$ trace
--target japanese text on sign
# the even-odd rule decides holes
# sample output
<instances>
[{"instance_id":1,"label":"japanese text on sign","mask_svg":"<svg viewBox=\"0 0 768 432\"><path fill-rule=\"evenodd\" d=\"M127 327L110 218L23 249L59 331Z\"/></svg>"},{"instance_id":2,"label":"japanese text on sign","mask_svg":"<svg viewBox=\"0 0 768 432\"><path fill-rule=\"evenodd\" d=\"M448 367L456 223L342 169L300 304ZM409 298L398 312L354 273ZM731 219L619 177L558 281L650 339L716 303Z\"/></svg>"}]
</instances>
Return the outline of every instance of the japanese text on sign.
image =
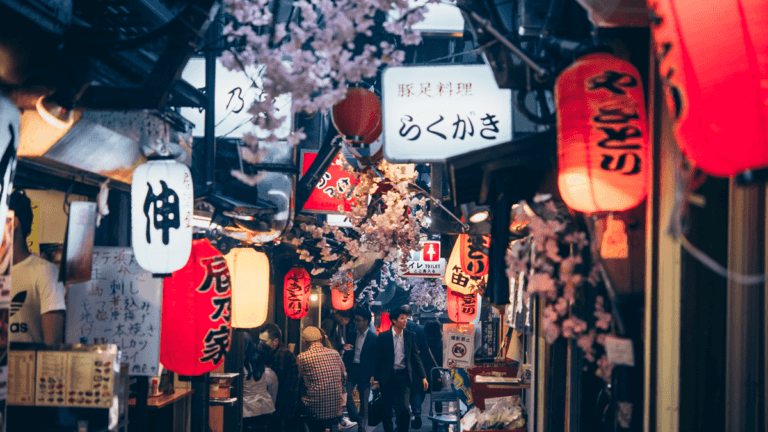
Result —
<instances>
[{"instance_id":1,"label":"japanese text on sign","mask_svg":"<svg viewBox=\"0 0 768 432\"><path fill-rule=\"evenodd\" d=\"M510 141L512 137L512 124L511 91L507 89L499 89L488 65L446 65L442 66L411 66L389 67L384 72L382 81L383 130L384 156L391 163L410 163L441 162L451 157Z\"/></svg>"},{"instance_id":2,"label":"japanese text on sign","mask_svg":"<svg viewBox=\"0 0 768 432\"><path fill-rule=\"evenodd\" d=\"M159 369L160 312L162 295L162 279L153 279L151 273L140 267L136 261L131 248L115 247L94 247L93 257L92 280L84 283L72 285L68 291L66 337L67 343L99 344L110 343L116 344L122 352L123 361L129 363L131 375L148 376L158 375Z\"/></svg>"}]
</instances>

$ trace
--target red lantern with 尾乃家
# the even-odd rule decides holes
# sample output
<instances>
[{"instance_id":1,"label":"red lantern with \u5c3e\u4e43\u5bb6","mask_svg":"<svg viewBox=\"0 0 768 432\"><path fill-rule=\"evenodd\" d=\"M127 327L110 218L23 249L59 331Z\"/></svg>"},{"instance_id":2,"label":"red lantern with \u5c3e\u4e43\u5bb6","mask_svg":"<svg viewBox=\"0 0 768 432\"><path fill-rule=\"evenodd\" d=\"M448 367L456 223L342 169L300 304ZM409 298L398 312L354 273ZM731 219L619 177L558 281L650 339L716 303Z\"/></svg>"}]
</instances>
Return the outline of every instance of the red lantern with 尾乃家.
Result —
<instances>
[{"instance_id":1,"label":"red lantern with \u5c3e\u4e43\u5bb6","mask_svg":"<svg viewBox=\"0 0 768 432\"><path fill-rule=\"evenodd\" d=\"M295 267L286 274L284 281L284 310L287 316L294 319L301 319L308 313L309 307L311 284L311 278L309 273L303 268L299 267Z\"/></svg>"},{"instance_id":2,"label":"red lantern with \u5c3e\u4e43\u5bb6","mask_svg":"<svg viewBox=\"0 0 768 432\"><path fill-rule=\"evenodd\" d=\"M216 369L223 361L230 344L231 296L231 279L226 259L206 238L192 241L191 253L186 265L164 280L161 319L160 360L164 367L181 375L196 376Z\"/></svg>"},{"instance_id":3,"label":"red lantern with \u5c3e\u4e43\u5bb6","mask_svg":"<svg viewBox=\"0 0 768 432\"><path fill-rule=\"evenodd\" d=\"M579 58L557 78L554 89L557 112L558 164L558 187L563 200L569 208L588 214L628 210L638 205L645 199L647 190L648 139L642 80L636 68L628 62L605 53L592 53Z\"/></svg>"},{"instance_id":4,"label":"red lantern with \u5c3e\u4e43\u5bb6","mask_svg":"<svg viewBox=\"0 0 768 432\"><path fill-rule=\"evenodd\" d=\"M382 108L378 97L370 90L358 87L349 87L347 91L345 98L332 107L332 122L344 140L353 145L366 145L374 142L378 137L375 132L382 120Z\"/></svg>"},{"instance_id":5,"label":"red lantern with \u5c3e\u4e43\u5bb6","mask_svg":"<svg viewBox=\"0 0 768 432\"><path fill-rule=\"evenodd\" d=\"M450 288L447 288L447 312L448 316L453 322L460 323L468 323L472 321L477 317L478 307L478 296L476 293L470 294L465 294L451 290Z\"/></svg>"},{"instance_id":6,"label":"red lantern with \u5c3e\u4e43\u5bb6","mask_svg":"<svg viewBox=\"0 0 768 432\"><path fill-rule=\"evenodd\" d=\"M653 0L648 3L654 14L651 26L662 80L670 113L675 118L674 135L682 151L704 172L718 176L727 177L749 170L768 166L768 65L768 7L764 0Z\"/></svg>"}]
</instances>

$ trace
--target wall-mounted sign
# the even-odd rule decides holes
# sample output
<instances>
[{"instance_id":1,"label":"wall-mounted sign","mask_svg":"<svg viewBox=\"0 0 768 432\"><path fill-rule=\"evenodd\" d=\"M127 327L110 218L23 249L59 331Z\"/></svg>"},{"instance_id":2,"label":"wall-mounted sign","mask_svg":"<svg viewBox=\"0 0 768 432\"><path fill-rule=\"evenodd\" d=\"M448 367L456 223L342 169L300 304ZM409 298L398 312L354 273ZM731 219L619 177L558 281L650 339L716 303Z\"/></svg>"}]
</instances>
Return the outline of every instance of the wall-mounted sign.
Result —
<instances>
[{"instance_id":1,"label":"wall-mounted sign","mask_svg":"<svg viewBox=\"0 0 768 432\"><path fill-rule=\"evenodd\" d=\"M421 241L422 251L412 252L405 270L398 266L398 276L408 278L441 278L444 276L446 267L446 259L440 257L440 241Z\"/></svg>"},{"instance_id":2,"label":"wall-mounted sign","mask_svg":"<svg viewBox=\"0 0 768 432\"><path fill-rule=\"evenodd\" d=\"M417 163L442 162L447 158L512 140L512 90L498 88L489 65L453 65L448 66L409 66L389 67L384 71L382 82L384 156L390 162L413 162Z\"/></svg>"},{"instance_id":3,"label":"wall-mounted sign","mask_svg":"<svg viewBox=\"0 0 768 432\"><path fill-rule=\"evenodd\" d=\"M257 67L248 67L245 72L239 71L229 71L220 62L216 60L215 111L215 137L241 138L245 132L249 132L260 138L267 138L271 133L262 130L253 125L249 120L254 116L248 113L251 103L260 95L260 90L255 87L254 83L261 85L260 71ZM205 58L191 58L182 73L182 78L192 85L198 88L205 88ZM275 106L279 109L277 116L284 115L285 119L280 128L275 131L275 135L280 139L285 139L291 131L292 116L290 95L281 95L276 99ZM196 108L181 108L181 114L194 124L193 135L201 138L204 134L204 111Z\"/></svg>"},{"instance_id":4,"label":"wall-mounted sign","mask_svg":"<svg viewBox=\"0 0 768 432\"><path fill-rule=\"evenodd\" d=\"M336 158L320 179L307 201L302 210L314 213L341 213L351 211L352 200L344 199L348 194L357 179L354 175L342 169L343 154L339 152ZM317 156L317 152L311 151L303 151L301 155L301 162L302 176L306 173Z\"/></svg>"}]
</instances>

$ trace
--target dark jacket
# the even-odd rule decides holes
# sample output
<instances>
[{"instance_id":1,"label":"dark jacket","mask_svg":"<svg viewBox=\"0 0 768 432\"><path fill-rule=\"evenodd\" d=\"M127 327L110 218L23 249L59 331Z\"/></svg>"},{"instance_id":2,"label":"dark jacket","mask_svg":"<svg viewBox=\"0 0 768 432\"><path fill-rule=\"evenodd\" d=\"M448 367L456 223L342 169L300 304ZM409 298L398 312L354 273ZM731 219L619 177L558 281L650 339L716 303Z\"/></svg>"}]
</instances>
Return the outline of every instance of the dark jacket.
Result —
<instances>
[{"instance_id":1,"label":"dark jacket","mask_svg":"<svg viewBox=\"0 0 768 432\"><path fill-rule=\"evenodd\" d=\"M337 351L343 357L343 344L349 342L343 341L343 337L346 336L344 327L339 324L334 317L330 317L323 320L321 324L321 328L325 333L329 340L333 349Z\"/></svg>"},{"instance_id":2,"label":"dark jacket","mask_svg":"<svg viewBox=\"0 0 768 432\"><path fill-rule=\"evenodd\" d=\"M373 372L376 345L378 337L375 333L369 329L366 335L361 352L360 361L360 377L363 382L369 382ZM344 352L343 360L348 373L354 361L355 349L355 345L358 333L356 329L347 333L346 343L352 345L352 349Z\"/></svg>"},{"instance_id":3,"label":"dark jacket","mask_svg":"<svg viewBox=\"0 0 768 432\"><path fill-rule=\"evenodd\" d=\"M394 363L394 350L393 329L380 333L377 340L374 363L374 379L383 387L387 385L393 373ZM422 363L418 346L417 347L416 336L412 331L404 330L404 349L406 369L412 383L417 383L427 376Z\"/></svg>"},{"instance_id":4,"label":"dark jacket","mask_svg":"<svg viewBox=\"0 0 768 432\"><path fill-rule=\"evenodd\" d=\"M298 400L299 372L296 356L281 344L280 344L273 354L271 367L278 378L278 387L277 400L275 404L275 413L279 416L285 418L290 418L294 416L296 412L296 405Z\"/></svg>"},{"instance_id":5,"label":"dark jacket","mask_svg":"<svg viewBox=\"0 0 768 432\"><path fill-rule=\"evenodd\" d=\"M416 336L416 340L417 344L420 354L422 362L427 373L429 373L429 369L431 369L426 366L432 364L432 361L429 352L429 347L426 334L423 326L416 323L409 318L406 325L406 330L413 332Z\"/></svg>"}]
</instances>

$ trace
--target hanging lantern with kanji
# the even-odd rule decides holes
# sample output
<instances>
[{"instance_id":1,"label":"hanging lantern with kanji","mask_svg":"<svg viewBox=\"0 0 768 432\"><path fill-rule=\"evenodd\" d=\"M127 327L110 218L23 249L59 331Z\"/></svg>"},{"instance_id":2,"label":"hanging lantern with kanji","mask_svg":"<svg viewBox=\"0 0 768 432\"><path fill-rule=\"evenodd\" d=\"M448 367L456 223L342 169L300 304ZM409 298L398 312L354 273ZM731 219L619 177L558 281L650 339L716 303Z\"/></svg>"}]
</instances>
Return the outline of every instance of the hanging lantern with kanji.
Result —
<instances>
[{"instance_id":1,"label":"hanging lantern with kanji","mask_svg":"<svg viewBox=\"0 0 768 432\"><path fill-rule=\"evenodd\" d=\"M192 240L191 252L185 266L164 280L161 316L160 361L166 368L181 375L196 376L216 369L223 361L230 344L231 296L231 280L226 258L206 239Z\"/></svg>"},{"instance_id":2,"label":"hanging lantern with kanji","mask_svg":"<svg viewBox=\"0 0 768 432\"><path fill-rule=\"evenodd\" d=\"M166 276L183 267L188 261L192 243L193 186L190 169L170 158L151 159L138 167L133 172L131 191L131 206L132 244L136 259L140 266L158 276Z\"/></svg>"},{"instance_id":3,"label":"hanging lantern with kanji","mask_svg":"<svg viewBox=\"0 0 768 432\"><path fill-rule=\"evenodd\" d=\"M230 273L232 282L232 318L231 327L236 328L255 328L265 323L267 317L269 303L270 281L270 265L269 260L265 253L257 251L252 248L234 248L225 256Z\"/></svg>"},{"instance_id":4,"label":"hanging lantern with kanji","mask_svg":"<svg viewBox=\"0 0 768 432\"><path fill-rule=\"evenodd\" d=\"M478 236L471 236L467 234L460 234L459 239L461 250L460 260L463 272L473 278L480 278L488 274L489 259L488 255L490 246L490 235Z\"/></svg>"},{"instance_id":5,"label":"hanging lantern with kanji","mask_svg":"<svg viewBox=\"0 0 768 432\"><path fill-rule=\"evenodd\" d=\"M347 91L345 98L332 107L332 120L334 125L344 141L354 146L362 147L372 143L377 139L376 130L382 120L382 108L378 97L370 90L359 87L349 87Z\"/></svg>"},{"instance_id":6,"label":"hanging lantern with kanji","mask_svg":"<svg viewBox=\"0 0 768 432\"><path fill-rule=\"evenodd\" d=\"M555 99L557 110L558 168L558 186L561 197L569 208L588 214L628 210L638 205L645 199L647 191L648 138L642 80L636 68L628 62L605 53L592 53L578 59L561 73L555 84Z\"/></svg>"},{"instance_id":7,"label":"hanging lantern with kanji","mask_svg":"<svg viewBox=\"0 0 768 432\"><path fill-rule=\"evenodd\" d=\"M447 312L448 316L453 322L460 323L468 323L476 319L479 307L478 294L474 293L470 294L466 294L452 290L451 288L447 288Z\"/></svg>"},{"instance_id":8,"label":"hanging lantern with kanji","mask_svg":"<svg viewBox=\"0 0 768 432\"><path fill-rule=\"evenodd\" d=\"M768 98L768 26L768 8L762 0L721 0L704 2L691 0L653 0L649 4L653 12L651 27L662 80L670 113L675 118L674 135L682 151L704 172L717 176L728 177L745 171L768 166Z\"/></svg>"},{"instance_id":9,"label":"hanging lantern with kanji","mask_svg":"<svg viewBox=\"0 0 768 432\"><path fill-rule=\"evenodd\" d=\"M286 274L284 281L284 310L287 316L294 319L300 319L307 315L309 308L311 284L311 279L310 274L303 268L299 267L295 267Z\"/></svg>"}]
</instances>

